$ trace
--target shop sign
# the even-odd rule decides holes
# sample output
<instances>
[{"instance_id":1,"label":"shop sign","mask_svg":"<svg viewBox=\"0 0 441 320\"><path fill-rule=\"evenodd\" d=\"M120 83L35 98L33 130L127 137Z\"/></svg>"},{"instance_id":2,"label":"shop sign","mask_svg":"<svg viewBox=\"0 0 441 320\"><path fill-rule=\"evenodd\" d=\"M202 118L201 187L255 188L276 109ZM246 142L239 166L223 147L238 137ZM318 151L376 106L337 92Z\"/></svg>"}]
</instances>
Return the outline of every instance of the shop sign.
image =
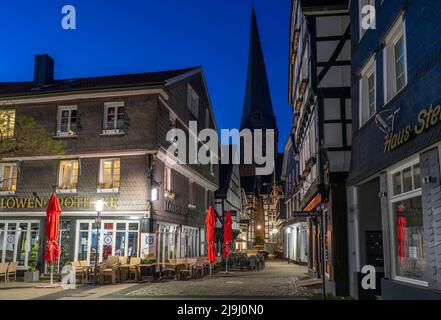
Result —
<instances>
[{"instance_id":1,"label":"shop sign","mask_svg":"<svg viewBox=\"0 0 441 320\"><path fill-rule=\"evenodd\" d=\"M441 121L441 105L437 105L435 108L432 104L428 109L422 109L418 114L417 119L417 123L408 125L404 128L398 132L390 132L385 136L384 151L385 153L393 150L401 146L410 140L412 134L418 135L436 125Z\"/></svg>"},{"instance_id":2,"label":"shop sign","mask_svg":"<svg viewBox=\"0 0 441 320\"><path fill-rule=\"evenodd\" d=\"M111 245L113 240L113 239L111 235L106 235L105 237L104 235L103 241L104 245Z\"/></svg>"},{"instance_id":3,"label":"shop sign","mask_svg":"<svg viewBox=\"0 0 441 320\"><path fill-rule=\"evenodd\" d=\"M141 246L142 244L141 252L141 256L143 259L146 258L154 258L155 256L156 236L154 233L141 233Z\"/></svg>"},{"instance_id":4,"label":"shop sign","mask_svg":"<svg viewBox=\"0 0 441 320\"><path fill-rule=\"evenodd\" d=\"M0 209L42 209L47 207L48 199L43 199L35 197L30 198L9 197L5 198L0 198ZM59 204L62 209L79 208L93 208L95 203L98 198L93 197L71 196L65 197L58 197ZM101 198L104 202L107 208L117 208L117 197L113 196L110 196Z\"/></svg>"},{"instance_id":5,"label":"shop sign","mask_svg":"<svg viewBox=\"0 0 441 320\"><path fill-rule=\"evenodd\" d=\"M9 235L7 238L7 243L9 244L13 244L15 242L15 238L14 235Z\"/></svg>"},{"instance_id":6,"label":"shop sign","mask_svg":"<svg viewBox=\"0 0 441 320\"><path fill-rule=\"evenodd\" d=\"M185 208L175 204L171 201L167 200L168 201L164 201L164 211L167 212L173 213L179 215L192 216L196 216L197 211L195 209Z\"/></svg>"}]
</instances>

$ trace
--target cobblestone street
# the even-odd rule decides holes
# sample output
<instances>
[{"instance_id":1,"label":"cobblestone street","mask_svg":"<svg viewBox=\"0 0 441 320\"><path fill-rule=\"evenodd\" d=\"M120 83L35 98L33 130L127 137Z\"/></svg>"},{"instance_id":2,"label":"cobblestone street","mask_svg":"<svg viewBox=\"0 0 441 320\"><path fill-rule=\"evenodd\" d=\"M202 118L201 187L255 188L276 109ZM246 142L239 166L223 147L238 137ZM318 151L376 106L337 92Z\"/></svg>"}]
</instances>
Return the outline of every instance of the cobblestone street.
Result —
<instances>
[{"instance_id":1,"label":"cobblestone street","mask_svg":"<svg viewBox=\"0 0 441 320\"><path fill-rule=\"evenodd\" d=\"M218 274L198 280L180 281L170 280L150 283L107 285L98 287L90 286L81 286L73 290L63 290L59 288L44 289L26 286L20 287L19 282L15 288L0 288L0 299L36 299L53 300L60 299L64 300L81 299L91 300L102 299L216 299L240 298L257 299L263 298L270 299L312 299L320 292L319 288L313 289L296 285L299 280L308 279L306 267L289 264L285 261L268 261L265 268L257 272L236 272L228 274Z\"/></svg>"}]
</instances>

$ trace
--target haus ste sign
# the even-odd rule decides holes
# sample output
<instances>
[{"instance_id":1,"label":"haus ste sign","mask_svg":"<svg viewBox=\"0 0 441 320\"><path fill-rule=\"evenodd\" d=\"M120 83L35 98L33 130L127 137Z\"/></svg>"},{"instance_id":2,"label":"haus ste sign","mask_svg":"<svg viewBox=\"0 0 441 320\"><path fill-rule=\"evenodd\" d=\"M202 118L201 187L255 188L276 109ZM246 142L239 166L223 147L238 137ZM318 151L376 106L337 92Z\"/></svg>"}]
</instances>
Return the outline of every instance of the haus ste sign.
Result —
<instances>
[{"instance_id":1,"label":"haus ste sign","mask_svg":"<svg viewBox=\"0 0 441 320\"><path fill-rule=\"evenodd\" d=\"M423 109L418 113L417 120L417 124L410 124L401 130L397 132L392 132L388 133L385 137L384 150L385 153L393 150L401 146L409 141L412 135L418 135L427 130L437 125L441 120L441 105L434 106L432 104L429 108Z\"/></svg>"}]
</instances>

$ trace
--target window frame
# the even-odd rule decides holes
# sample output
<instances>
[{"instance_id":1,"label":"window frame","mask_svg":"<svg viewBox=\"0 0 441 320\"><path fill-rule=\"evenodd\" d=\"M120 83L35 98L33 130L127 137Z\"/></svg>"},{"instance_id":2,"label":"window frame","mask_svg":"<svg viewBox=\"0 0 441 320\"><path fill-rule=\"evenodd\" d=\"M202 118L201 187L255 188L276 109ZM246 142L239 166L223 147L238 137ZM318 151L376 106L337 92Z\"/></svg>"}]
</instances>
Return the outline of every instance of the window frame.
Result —
<instances>
[{"instance_id":1,"label":"window frame","mask_svg":"<svg viewBox=\"0 0 441 320\"><path fill-rule=\"evenodd\" d=\"M58 165L58 173L57 182L56 193L75 193L77 192L79 176L79 168L80 164L79 163L79 159L60 159ZM74 162L77 162L77 169L78 167L77 173L75 187L73 188L62 188L62 180L61 180L63 176L62 173L62 163L64 162L70 162L72 165L72 169L74 166ZM74 170L72 170L69 179L72 180ZM70 183L72 183L71 180Z\"/></svg>"},{"instance_id":2,"label":"window frame","mask_svg":"<svg viewBox=\"0 0 441 320\"><path fill-rule=\"evenodd\" d=\"M124 115L126 110L125 102L123 101L115 101L113 102L104 102L103 122L102 135L118 135L125 134L125 128L118 128L118 110L120 107L124 108ZM114 125L114 129L107 129L108 117L108 112L110 108L115 108L115 114Z\"/></svg>"},{"instance_id":3,"label":"window frame","mask_svg":"<svg viewBox=\"0 0 441 320\"><path fill-rule=\"evenodd\" d=\"M173 198L173 181L173 172L172 168L168 167L169 166L164 166L164 195L167 197Z\"/></svg>"},{"instance_id":4,"label":"window frame","mask_svg":"<svg viewBox=\"0 0 441 320\"><path fill-rule=\"evenodd\" d=\"M121 158L117 157L113 157L115 158L104 158L100 159L99 164L99 173L98 180L97 193L118 193L121 186ZM119 162L119 176L118 187L108 188L104 188L104 163L107 161L112 161L112 164L113 163L118 160ZM113 185L114 181L114 163L112 166L112 180L109 184Z\"/></svg>"},{"instance_id":5,"label":"window frame","mask_svg":"<svg viewBox=\"0 0 441 320\"><path fill-rule=\"evenodd\" d=\"M1 127L0 128L0 140L9 139L14 138L15 134L16 116L16 112L15 108L10 108L6 107L4 108L0 108L0 117L3 115L1 115L4 111L7 115L7 123L5 135L3 137L2 131L3 131ZM12 126L11 124L11 114L13 114Z\"/></svg>"},{"instance_id":6,"label":"window frame","mask_svg":"<svg viewBox=\"0 0 441 320\"><path fill-rule=\"evenodd\" d=\"M397 250L395 241L396 237L396 224L394 218L394 212L393 207L394 203L418 197L422 197L422 186L419 187L406 192L403 192L397 195L394 195L393 175L397 173L402 172L407 168L411 168L412 176L412 189L415 185L414 180L414 166L421 163L419 157L414 157L387 171L387 180L388 198L388 217L389 221L390 243L389 243L391 255L391 267L392 279L402 282L408 283L424 287L428 287L429 285L428 281L414 279L401 276L398 275L397 266ZM403 178L401 173L401 187L403 191Z\"/></svg>"},{"instance_id":7,"label":"window frame","mask_svg":"<svg viewBox=\"0 0 441 320\"><path fill-rule=\"evenodd\" d=\"M191 114L197 119L198 119L199 111L200 98L196 91L194 89L190 84L188 84L187 89L187 107Z\"/></svg>"},{"instance_id":8,"label":"window frame","mask_svg":"<svg viewBox=\"0 0 441 320\"><path fill-rule=\"evenodd\" d=\"M56 133L57 137L64 137L68 136L69 137L76 136L78 127L77 128L78 122L78 106L76 105L61 105L63 106L58 106L57 123L57 131ZM61 131L61 125L62 115L63 111L69 111L68 124L68 131L64 132ZM74 109L77 113L77 119L76 126L75 130L72 130L71 127L72 112Z\"/></svg>"},{"instance_id":9,"label":"window frame","mask_svg":"<svg viewBox=\"0 0 441 320\"><path fill-rule=\"evenodd\" d=\"M16 192L18 176L18 167L16 162L6 162L4 163L0 163L0 195L11 195L15 193ZM11 184L12 184L15 179L15 187L11 188L13 185L10 185L7 190L3 190L4 180L4 173L5 167L11 167L10 173L8 178L6 180L10 181L11 180L12 180ZM14 174L15 172L15 176L14 178Z\"/></svg>"},{"instance_id":10,"label":"window frame","mask_svg":"<svg viewBox=\"0 0 441 320\"><path fill-rule=\"evenodd\" d=\"M365 124L373 117L375 116L377 109L377 85L376 62L376 58L374 54L368 61L362 69L360 73L359 88L359 129ZM370 101L369 100L369 80L372 75L374 76L374 110L373 114L369 114ZM366 112L367 118L363 120L363 113L365 108L367 108Z\"/></svg>"},{"instance_id":11,"label":"window frame","mask_svg":"<svg viewBox=\"0 0 441 320\"><path fill-rule=\"evenodd\" d=\"M396 96L408 86L408 74L407 51L406 21L404 18L403 14L401 14L391 27L384 40L383 57L383 64L384 104L386 104L392 100ZM404 54L403 58L404 78L405 81L403 87L399 90L397 90L396 75L395 50L395 46L402 37L403 39L403 46ZM388 66L391 61L392 67ZM392 55L392 59L390 59L389 55ZM389 86L391 82L392 87Z\"/></svg>"}]
</instances>

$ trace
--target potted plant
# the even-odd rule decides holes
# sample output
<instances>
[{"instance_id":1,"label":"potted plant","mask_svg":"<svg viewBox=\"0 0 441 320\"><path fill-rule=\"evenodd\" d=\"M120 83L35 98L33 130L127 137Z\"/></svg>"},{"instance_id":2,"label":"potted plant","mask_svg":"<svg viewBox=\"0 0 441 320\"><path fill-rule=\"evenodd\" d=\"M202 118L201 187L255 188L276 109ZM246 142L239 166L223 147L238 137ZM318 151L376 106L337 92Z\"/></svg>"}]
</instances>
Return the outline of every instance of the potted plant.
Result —
<instances>
[{"instance_id":1,"label":"potted plant","mask_svg":"<svg viewBox=\"0 0 441 320\"><path fill-rule=\"evenodd\" d=\"M37 245L34 245L31 250L31 261L29 269L24 273L24 282L38 282L39 280L39 266L37 262L37 255L38 249Z\"/></svg>"}]
</instances>

